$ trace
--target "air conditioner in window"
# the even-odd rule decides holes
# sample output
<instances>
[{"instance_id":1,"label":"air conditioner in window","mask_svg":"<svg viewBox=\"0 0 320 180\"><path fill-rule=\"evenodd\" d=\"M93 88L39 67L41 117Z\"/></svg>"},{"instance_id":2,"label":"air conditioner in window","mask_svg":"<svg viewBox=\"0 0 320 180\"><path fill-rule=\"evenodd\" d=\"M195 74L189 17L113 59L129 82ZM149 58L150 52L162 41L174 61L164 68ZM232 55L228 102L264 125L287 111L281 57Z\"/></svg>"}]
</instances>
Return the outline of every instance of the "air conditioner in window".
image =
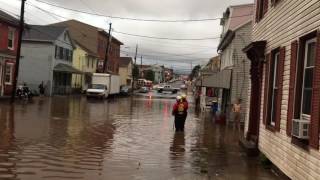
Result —
<instances>
[{"instance_id":1,"label":"air conditioner in window","mask_svg":"<svg viewBox=\"0 0 320 180\"><path fill-rule=\"evenodd\" d=\"M306 120L297 119L293 119L292 126L292 136L296 137L300 139L309 139L309 129L310 121Z\"/></svg>"}]
</instances>

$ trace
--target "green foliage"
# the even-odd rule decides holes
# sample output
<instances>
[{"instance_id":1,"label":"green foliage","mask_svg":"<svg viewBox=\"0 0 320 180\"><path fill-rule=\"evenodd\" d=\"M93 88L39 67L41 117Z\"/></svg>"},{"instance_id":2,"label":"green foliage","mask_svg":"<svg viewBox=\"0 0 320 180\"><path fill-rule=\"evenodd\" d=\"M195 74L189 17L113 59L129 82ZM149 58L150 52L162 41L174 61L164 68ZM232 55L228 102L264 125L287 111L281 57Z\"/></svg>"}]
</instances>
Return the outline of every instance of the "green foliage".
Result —
<instances>
[{"instance_id":1,"label":"green foliage","mask_svg":"<svg viewBox=\"0 0 320 180\"><path fill-rule=\"evenodd\" d=\"M194 67L190 75L189 76L190 81L191 80L195 78L195 76L196 78L201 68L201 67L202 66L198 65Z\"/></svg>"},{"instance_id":2,"label":"green foliage","mask_svg":"<svg viewBox=\"0 0 320 180\"><path fill-rule=\"evenodd\" d=\"M145 73L145 77L147 80L154 81L155 77L155 73L151 70L146 70Z\"/></svg>"}]
</instances>

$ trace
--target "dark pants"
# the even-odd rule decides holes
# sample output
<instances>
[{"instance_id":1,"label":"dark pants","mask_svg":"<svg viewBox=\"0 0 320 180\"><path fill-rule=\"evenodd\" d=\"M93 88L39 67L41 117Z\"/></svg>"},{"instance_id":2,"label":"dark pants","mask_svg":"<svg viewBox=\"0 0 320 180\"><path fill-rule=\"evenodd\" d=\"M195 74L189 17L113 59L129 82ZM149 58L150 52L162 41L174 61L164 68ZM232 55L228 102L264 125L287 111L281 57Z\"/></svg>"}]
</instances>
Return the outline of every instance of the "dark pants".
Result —
<instances>
[{"instance_id":1,"label":"dark pants","mask_svg":"<svg viewBox=\"0 0 320 180\"><path fill-rule=\"evenodd\" d=\"M175 127L176 131L184 131L184 127L186 118L187 116L186 114L182 114L182 115L177 114L176 116L175 114Z\"/></svg>"}]
</instances>

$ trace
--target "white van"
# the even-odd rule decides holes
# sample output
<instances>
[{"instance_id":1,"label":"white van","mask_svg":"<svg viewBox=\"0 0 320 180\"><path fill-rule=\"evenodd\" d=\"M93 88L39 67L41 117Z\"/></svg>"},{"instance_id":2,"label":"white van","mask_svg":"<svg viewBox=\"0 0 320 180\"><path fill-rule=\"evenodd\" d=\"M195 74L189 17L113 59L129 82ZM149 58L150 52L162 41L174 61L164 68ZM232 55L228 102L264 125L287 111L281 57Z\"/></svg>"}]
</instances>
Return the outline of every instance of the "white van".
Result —
<instances>
[{"instance_id":1,"label":"white van","mask_svg":"<svg viewBox=\"0 0 320 180\"><path fill-rule=\"evenodd\" d=\"M118 75L114 75L101 73L94 73L92 77L92 81L91 85L87 90L87 97L97 97L106 98L110 95L120 94L120 78Z\"/></svg>"}]
</instances>

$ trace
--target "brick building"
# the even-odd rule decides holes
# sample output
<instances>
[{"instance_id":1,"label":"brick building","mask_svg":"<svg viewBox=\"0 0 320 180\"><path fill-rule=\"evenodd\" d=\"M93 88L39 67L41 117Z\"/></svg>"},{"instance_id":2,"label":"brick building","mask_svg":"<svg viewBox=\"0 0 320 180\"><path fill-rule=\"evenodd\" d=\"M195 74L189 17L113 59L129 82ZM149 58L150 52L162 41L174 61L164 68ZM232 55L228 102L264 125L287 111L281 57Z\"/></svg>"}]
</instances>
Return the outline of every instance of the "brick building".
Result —
<instances>
[{"instance_id":1,"label":"brick building","mask_svg":"<svg viewBox=\"0 0 320 180\"><path fill-rule=\"evenodd\" d=\"M0 11L0 96L8 96L10 95L12 91L14 78L15 62L16 57L19 31L18 26L19 28L19 22L17 19L2 11Z\"/></svg>"}]
</instances>

